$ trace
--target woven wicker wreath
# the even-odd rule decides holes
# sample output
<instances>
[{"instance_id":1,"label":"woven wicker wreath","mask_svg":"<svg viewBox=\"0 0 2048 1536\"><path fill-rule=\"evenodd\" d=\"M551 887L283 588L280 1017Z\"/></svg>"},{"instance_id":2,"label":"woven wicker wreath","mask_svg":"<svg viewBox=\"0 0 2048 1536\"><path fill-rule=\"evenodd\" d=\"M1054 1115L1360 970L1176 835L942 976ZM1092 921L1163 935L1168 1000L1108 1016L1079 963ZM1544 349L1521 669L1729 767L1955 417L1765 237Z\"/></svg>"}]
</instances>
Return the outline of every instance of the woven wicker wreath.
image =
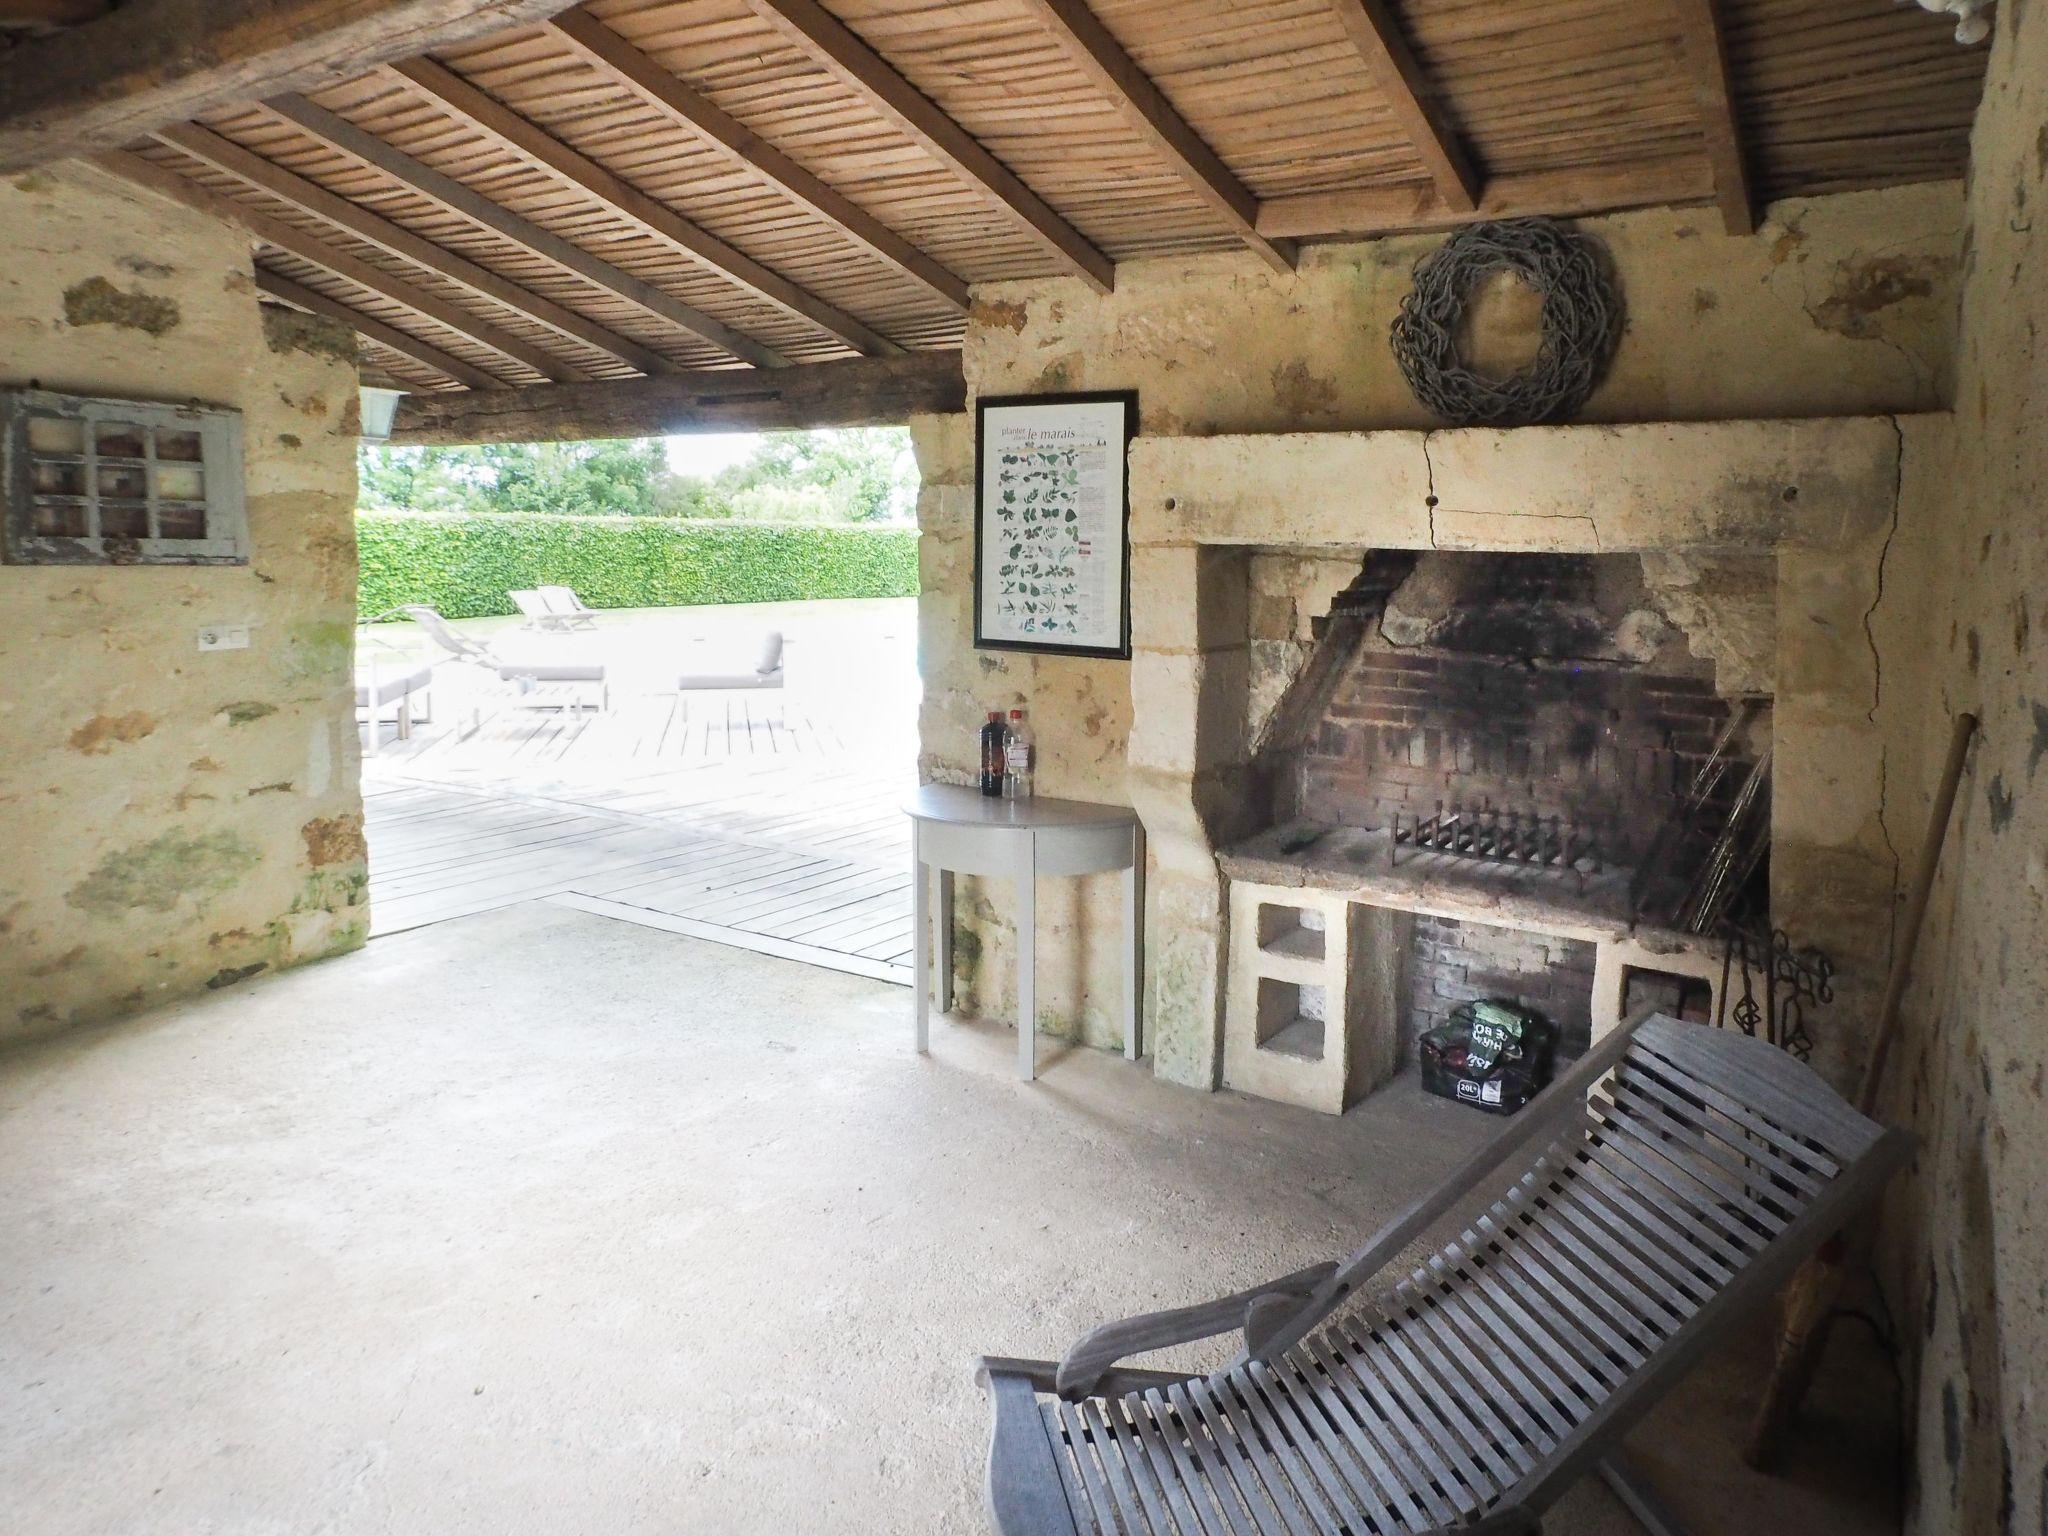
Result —
<instances>
[{"instance_id":1,"label":"woven wicker wreath","mask_svg":"<svg viewBox=\"0 0 2048 1536\"><path fill-rule=\"evenodd\" d=\"M1440 418L1456 424L1521 425L1557 420L1580 407L1598 382L1620 332L1620 303L1609 281L1597 245L1547 219L1531 218L1480 223L1461 230L1417 264L1413 290L1403 301L1390 333L1393 351L1407 381L1421 403ZM1494 379L1471 369L1458 354L1457 331L1471 296L1483 280L1502 270L1516 274L1542 297L1541 342L1536 358L1507 379Z\"/></svg>"}]
</instances>

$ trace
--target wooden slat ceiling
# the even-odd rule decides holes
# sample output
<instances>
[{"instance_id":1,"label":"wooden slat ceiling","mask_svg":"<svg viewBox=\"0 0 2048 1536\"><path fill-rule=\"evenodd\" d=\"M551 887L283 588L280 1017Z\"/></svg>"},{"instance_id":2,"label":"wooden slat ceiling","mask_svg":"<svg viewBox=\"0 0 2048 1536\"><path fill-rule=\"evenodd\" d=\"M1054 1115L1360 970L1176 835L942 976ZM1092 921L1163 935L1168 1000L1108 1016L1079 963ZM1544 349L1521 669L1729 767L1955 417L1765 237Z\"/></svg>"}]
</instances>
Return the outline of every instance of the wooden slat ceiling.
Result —
<instances>
[{"instance_id":1,"label":"wooden slat ceiling","mask_svg":"<svg viewBox=\"0 0 2048 1536\"><path fill-rule=\"evenodd\" d=\"M309 98L344 123L322 138L319 111L235 103L130 147L130 154L269 218L295 239L260 249L274 291L365 316L366 356L378 370L421 389L462 387L423 359L439 355L505 386L957 347L963 330L962 284L1087 270L1075 250L1115 260L1252 247L1283 271L1293 246L1259 236L1189 169L1204 161L1284 234L1370 233L1360 191L1429 196L1455 179L1417 149L1418 120L1435 120L1499 207L1507 189L1599 188L1554 199L1556 212L1707 196L1721 167L1720 200L1733 228L1757 201L1962 175L1985 50L1957 47L1942 19L1880 0L1561 0L1088 0L1079 33L1043 0L829 0L821 23L813 0L593 0L571 20L601 25L729 129L737 148L601 65L552 23L447 47L433 67L387 66ZM1071 239L1066 249L900 110L918 99L966 132ZM1387 61L1360 50L1374 17L1412 57L1417 100L1392 101ZM880 89L814 41L836 18L893 78ZM465 83L529 124L515 135L447 104ZM1158 89L1149 110L1110 89L1126 62ZM489 227L450 205L463 188L517 217ZM1108 32L1110 70L1075 53L1090 14ZM351 128L398 152L374 167L344 142ZM344 228L318 190L385 221ZM448 256L428 263L380 234L389 227ZM835 197L869 220L864 237L830 214ZM781 157L764 171L746 159L749 135ZM1191 156L1161 150L1160 120L1193 148ZM1729 186L1730 117L1746 184ZM1685 47L1703 24L1725 57ZM290 175L256 176L236 148ZM404 157L461 186L410 176ZM394 331L421 344L408 356L386 344ZM566 247L514 237L536 227Z\"/></svg>"}]
</instances>

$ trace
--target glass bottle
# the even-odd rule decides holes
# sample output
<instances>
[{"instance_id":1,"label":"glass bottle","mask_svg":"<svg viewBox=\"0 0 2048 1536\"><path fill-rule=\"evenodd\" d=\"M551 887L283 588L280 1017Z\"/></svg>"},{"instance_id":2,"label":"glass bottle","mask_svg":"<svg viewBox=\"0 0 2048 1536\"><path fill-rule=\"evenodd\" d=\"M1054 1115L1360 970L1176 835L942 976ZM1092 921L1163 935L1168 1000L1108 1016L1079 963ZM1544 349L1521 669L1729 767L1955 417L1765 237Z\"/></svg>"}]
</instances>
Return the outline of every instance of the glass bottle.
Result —
<instances>
[{"instance_id":1,"label":"glass bottle","mask_svg":"<svg viewBox=\"0 0 2048 1536\"><path fill-rule=\"evenodd\" d=\"M1001 711L991 710L980 732L980 788L983 795L992 798L1002 796L1005 762L1006 733Z\"/></svg>"}]
</instances>

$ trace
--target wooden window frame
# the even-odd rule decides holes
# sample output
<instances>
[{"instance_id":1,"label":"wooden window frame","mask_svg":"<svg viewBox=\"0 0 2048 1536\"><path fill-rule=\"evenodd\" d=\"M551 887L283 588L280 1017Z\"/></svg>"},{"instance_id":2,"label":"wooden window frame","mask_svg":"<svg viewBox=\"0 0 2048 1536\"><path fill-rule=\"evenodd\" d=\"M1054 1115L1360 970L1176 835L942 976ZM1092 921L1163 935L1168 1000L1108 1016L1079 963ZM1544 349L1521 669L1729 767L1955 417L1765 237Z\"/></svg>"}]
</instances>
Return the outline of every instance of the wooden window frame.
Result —
<instances>
[{"instance_id":1,"label":"wooden window frame","mask_svg":"<svg viewBox=\"0 0 2048 1536\"><path fill-rule=\"evenodd\" d=\"M0 389L0 564L243 565L249 563L241 412L232 409L72 395L36 389ZM141 469L145 534L132 536L104 532L98 426L105 424L142 426L149 434L141 456L125 456L120 466ZM37 528L34 465L39 456L46 463L76 461L80 466L76 503L84 514L83 534L57 533ZM187 505L204 507L203 538L161 537L166 498L160 496L160 466L195 467L202 475L201 495ZM30 448L29 423L39 418L81 422L81 451L75 456L38 455ZM167 460L157 457L158 435L165 432L193 433L200 439L198 460Z\"/></svg>"}]
</instances>

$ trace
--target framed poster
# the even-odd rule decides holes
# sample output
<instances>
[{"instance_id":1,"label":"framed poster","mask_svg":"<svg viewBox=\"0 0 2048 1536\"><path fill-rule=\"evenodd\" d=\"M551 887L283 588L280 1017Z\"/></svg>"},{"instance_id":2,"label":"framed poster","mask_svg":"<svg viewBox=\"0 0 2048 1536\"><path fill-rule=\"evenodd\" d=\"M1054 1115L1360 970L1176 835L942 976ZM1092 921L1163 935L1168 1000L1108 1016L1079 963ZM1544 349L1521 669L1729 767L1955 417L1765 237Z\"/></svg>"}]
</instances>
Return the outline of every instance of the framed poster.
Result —
<instances>
[{"instance_id":1,"label":"framed poster","mask_svg":"<svg viewBox=\"0 0 2048 1536\"><path fill-rule=\"evenodd\" d=\"M975 645L985 648L1129 658L1128 444L1136 429L1137 396L1131 391L983 398L977 402L975 560Z\"/></svg>"}]
</instances>

